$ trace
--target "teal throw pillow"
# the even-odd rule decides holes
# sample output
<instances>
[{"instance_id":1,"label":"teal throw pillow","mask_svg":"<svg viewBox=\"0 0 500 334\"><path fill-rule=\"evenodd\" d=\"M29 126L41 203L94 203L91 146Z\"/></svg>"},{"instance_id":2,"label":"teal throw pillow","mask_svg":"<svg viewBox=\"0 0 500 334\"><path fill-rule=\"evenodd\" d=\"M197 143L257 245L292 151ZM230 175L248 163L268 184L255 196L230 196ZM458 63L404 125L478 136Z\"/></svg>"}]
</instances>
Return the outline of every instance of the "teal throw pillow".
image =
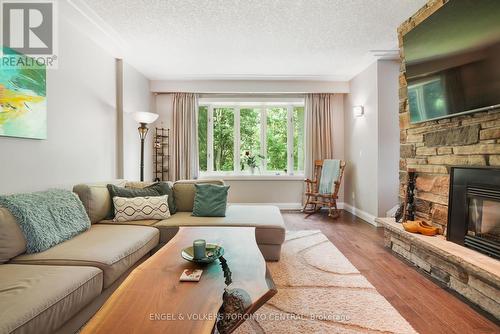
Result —
<instances>
[{"instance_id":1,"label":"teal throw pillow","mask_svg":"<svg viewBox=\"0 0 500 334\"><path fill-rule=\"evenodd\" d=\"M225 217L229 186L210 184L195 184L195 196L192 216L205 217Z\"/></svg>"}]
</instances>

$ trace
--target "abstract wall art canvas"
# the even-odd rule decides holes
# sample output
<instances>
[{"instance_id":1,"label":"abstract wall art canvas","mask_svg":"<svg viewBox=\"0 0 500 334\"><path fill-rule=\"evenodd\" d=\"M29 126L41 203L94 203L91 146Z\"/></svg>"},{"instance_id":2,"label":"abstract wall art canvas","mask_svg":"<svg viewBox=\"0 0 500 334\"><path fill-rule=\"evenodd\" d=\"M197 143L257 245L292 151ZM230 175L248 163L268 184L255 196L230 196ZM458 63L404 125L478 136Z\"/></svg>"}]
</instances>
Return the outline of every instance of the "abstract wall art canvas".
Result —
<instances>
[{"instance_id":1,"label":"abstract wall art canvas","mask_svg":"<svg viewBox=\"0 0 500 334\"><path fill-rule=\"evenodd\" d=\"M16 56L17 62L12 61L7 64L3 61L0 65L0 136L16 137L38 139L47 139L47 118L46 95L46 70L45 66L27 66L30 62L29 57L17 54ZM14 50L7 50L4 46L3 51L4 58L8 53L11 58Z\"/></svg>"}]
</instances>

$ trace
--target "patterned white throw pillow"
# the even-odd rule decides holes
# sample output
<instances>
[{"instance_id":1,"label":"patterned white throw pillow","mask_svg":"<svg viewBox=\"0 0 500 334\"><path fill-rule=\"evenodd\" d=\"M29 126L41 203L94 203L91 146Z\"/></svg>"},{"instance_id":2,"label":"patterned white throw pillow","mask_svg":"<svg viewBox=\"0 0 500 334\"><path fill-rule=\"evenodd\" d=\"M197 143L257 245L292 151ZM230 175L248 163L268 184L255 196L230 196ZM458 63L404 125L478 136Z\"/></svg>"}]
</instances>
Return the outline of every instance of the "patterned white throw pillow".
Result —
<instances>
[{"instance_id":1,"label":"patterned white throw pillow","mask_svg":"<svg viewBox=\"0 0 500 334\"><path fill-rule=\"evenodd\" d=\"M136 197L132 198L118 197L114 197L113 199L115 211L115 216L114 221L122 222L138 220L155 219L161 220L162 219L166 219L170 217L170 213L167 200L169 195L165 195L163 196Z\"/></svg>"}]
</instances>

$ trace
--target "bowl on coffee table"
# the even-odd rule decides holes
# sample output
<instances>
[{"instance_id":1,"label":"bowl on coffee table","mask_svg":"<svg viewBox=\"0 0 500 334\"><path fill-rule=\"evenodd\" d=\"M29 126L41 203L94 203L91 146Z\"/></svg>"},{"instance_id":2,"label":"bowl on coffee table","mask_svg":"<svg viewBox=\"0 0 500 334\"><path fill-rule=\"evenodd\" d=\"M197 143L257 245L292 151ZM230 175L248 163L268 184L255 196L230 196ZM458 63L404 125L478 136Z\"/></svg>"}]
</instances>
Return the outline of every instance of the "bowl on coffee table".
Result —
<instances>
[{"instance_id":1,"label":"bowl on coffee table","mask_svg":"<svg viewBox=\"0 0 500 334\"><path fill-rule=\"evenodd\" d=\"M196 263L200 263L204 264L211 263L218 259L224 255L224 249L221 245L210 243L206 244L205 256L201 258L194 258L194 251L193 246L186 247L181 251L181 255L185 260Z\"/></svg>"}]
</instances>

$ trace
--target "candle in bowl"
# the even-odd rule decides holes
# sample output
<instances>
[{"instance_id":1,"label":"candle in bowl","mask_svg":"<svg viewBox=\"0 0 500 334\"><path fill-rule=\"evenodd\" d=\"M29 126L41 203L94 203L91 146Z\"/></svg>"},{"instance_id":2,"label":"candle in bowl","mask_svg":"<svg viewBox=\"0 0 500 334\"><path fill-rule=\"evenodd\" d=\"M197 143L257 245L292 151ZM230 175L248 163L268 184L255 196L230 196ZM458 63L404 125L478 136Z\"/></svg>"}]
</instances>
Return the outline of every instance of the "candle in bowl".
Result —
<instances>
[{"instance_id":1,"label":"candle in bowl","mask_svg":"<svg viewBox=\"0 0 500 334\"><path fill-rule=\"evenodd\" d=\"M193 258L196 259L201 259L205 257L206 255L206 241L202 239L198 239L193 241Z\"/></svg>"}]
</instances>

